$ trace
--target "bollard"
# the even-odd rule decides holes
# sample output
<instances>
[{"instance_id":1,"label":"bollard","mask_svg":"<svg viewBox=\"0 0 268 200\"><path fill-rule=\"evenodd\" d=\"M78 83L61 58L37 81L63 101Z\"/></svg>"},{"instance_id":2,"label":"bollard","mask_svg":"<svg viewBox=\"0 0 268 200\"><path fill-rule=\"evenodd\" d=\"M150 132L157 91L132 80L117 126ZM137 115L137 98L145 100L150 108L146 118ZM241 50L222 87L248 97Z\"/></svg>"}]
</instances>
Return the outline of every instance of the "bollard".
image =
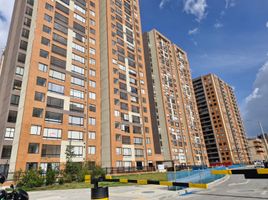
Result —
<instances>
[{"instance_id":1,"label":"bollard","mask_svg":"<svg viewBox=\"0 0 268 200\"><path fill-rule=\"evenodd\" d=\"M109 191L108 187L98 187L96 188L92 188L91 191L91 199L94 200L108 200L109 198Z\"/></svg>"}]
</instances>

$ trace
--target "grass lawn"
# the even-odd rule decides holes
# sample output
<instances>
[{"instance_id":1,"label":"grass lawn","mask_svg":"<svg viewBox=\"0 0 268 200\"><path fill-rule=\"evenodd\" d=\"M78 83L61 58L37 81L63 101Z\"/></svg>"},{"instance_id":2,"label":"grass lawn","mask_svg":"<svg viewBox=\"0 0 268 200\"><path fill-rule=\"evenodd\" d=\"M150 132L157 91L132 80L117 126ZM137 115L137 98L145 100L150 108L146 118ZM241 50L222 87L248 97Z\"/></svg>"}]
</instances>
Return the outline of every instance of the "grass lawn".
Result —
<instances>
[{"instance_id":1,"label":"grass lawn","mask_svg":"<svg viewBox=\"0 0 268 200\"><path fill-rule=\"evenodd\" d=\"M91 185L87 183L81 182L83 183L72 182L74 183L66 183L62 185L56 185L46 186L35 188L22 188L25 189L27 191L31 191L50 190L57 190L74 189L91 188ZM121 178L138 180L143 179L157 180L166 181L167 179L167 174L165 173L144 173L142 174L132 174L116 176L111 176L114 178ZM98 184L101 186L106 186L110 187L123 186L132 185L134 184L130 184L107 182L103 182Z\"/></svg>"}]
</instances>

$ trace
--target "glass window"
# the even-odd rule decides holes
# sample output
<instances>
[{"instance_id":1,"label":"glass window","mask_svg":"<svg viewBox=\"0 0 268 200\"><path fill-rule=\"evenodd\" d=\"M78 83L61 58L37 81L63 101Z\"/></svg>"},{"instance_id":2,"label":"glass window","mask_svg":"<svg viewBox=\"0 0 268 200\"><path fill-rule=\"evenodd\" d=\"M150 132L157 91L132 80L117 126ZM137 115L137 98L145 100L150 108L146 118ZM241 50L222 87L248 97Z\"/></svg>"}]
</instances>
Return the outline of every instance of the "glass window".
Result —
<instances>
[{"instance_id":1,"label":"glass window","mask_svg":"<svg viewBox=\"0 0 268 200\"><path fill-rule=\"evenodd\" d=\"M83 64L85 63L85 58L82 57L75 54L72 54L72 59L75 61L79 62Z\"/></svg>"},{"instance_id":2,"label":"glass window","mask_svg":"<svg viewBox=\"0 0 268 200\"><path fill-rule=\"evenodd\" d=\"M47 58L49 57L49 52L41 49L40 52L40 57Z\"/></svg>"},{"instance_id":3,"label":"glass window","mask_svg":"<svg viewBox=\"0 0 268 200\"><path fill-rule=\"evenodd\" d=\"M75 112L84 113L84 105L79 103L74 102L70 102L70 111Z\"/></svg>"},{"instance_id":4,"label":"glass window","mask_svg":"<svg viewBox=\"0 0 268 200\"><path fill-rule=\"evenodd\" d=\"M92 69L89 70L89 75L93 77L97 76L96 75L96 71Z\"/></svg>"},{"instance_id":5,"label":"glass window","mask_svg":"<svg viewBox=\"0 0 268 200\"><path fill-rule=\"evenodd\" d=\"M90 117L89 120L89 125L95 126L96 124L96 119L92 117Z\"/></svg>"},{"instance_id":6,"label":"glass window","mask_svg":"<svg viewBox=\"0 0 268 200\"><path fill-rule=\"evenodd\" d=\"M44 20L48 22L51 22L52 21L52 17L47 14L44 15Z\"/></svg>"},{"instance_id":7,"label":"glass window","mask_svg":"<svg viewBox=\"0 0 268 200\"><path fill-rule=\"evenodd\" d=\"M72 75L71 79L71 83L77 85L84 87L84 80L76 77L73 77Z\"/></svg>"},{"instance_id":8,"label":"glass window","mask_svg":"<svg viewBox=\"0 0 268 200\"><path fill-rule=\"evenodd\" d=\"M48 85L48 90L52 92L61 93L59 94L64 94L64 86L59 85L52 83L49 82Z\"/></svg>"},{"instance_id":9,"label":"glass window","mask_svg":"<svg viewBox=\"0 0 268 200\"><path fill-rule=\"evenodd\" d=\"M20 67L16 67L16 75L21 76L23 76L24 72L24 68Z\"/></svg>"},{"instance_id":10,"label":"glass window","mask_svg":"<svg viewBox=\"0 0 268 200\"><path fill-rule=\"evenodd\" d=\"M79 131L68 131L68 139L71 140L76 140L80 141L83 140L83 132Z\"/></svg>"},{"instance_id":11,"label":"glass window","mask_svg":"<svg viewBox=\"0 0 268 200\"><path fill-rule=\"evenodd\" d=\"M37 85L45 87L46 85L46 79L41 77L37 77L36 83Z\"/></svg>"},{"instance_id":12,"label":"glass window","mask_svg":"<svg viewBox=\"0 0 268 200\"><path fill-rule=\"evenodd\" d=\"M31 127L30 134L33 135L41 135L41 126L39 125L31 125Z\"/></svg>"},{"instance_id":13,"label":"glass window","mask_svg":"<svg viewBox=\"0 0 268 200\"><path fill-rule=\"evenodd\" d=\"M63 119L63 115L62 113L58 113L47 111L46 110L45 121L53 123L62 123Z\"/></svg>"},{"instance_id":14,"label":"glass window","mask_svg":"<svg viewBox=\"0 0 268 200\"><path fill-rule=\"evenodd\" d=\"M62 99L52 97L48 96L47 99L47 107L50 107L59 109L63 109L64 105L64 100Z\"/></svg>"},{"instance_id":15,"label":"glass window","mask_svg":"<svg viewBox=\"0 0 268 200\"><path fill-rule=\"evenodd\" d=\"M69 116L69 125L72 125L83 126L84 122L84 118L83 117Z\"/></svg>"},{"instance_id":16,"label":"glass window","mask_svg":"<svg viewBox=\"0 0 268 200\"><path fill-rule=\"evenodd\" d=\"M88 154L93 155L97 154L96 153L96 147L94 146L89 146L88 149Z\"/></svg>"},{"instance_id":17,"label":"glass window","mask_svg":"<svg viewBox=\"0 0 268 200\"><path fill-rule=\"evenodd\" d=\"M44 64L40 63L39 62L38 69L43 72L47 72L48 66Z\"/></svg>"},{"instance_id":18,"label":"glass window","mask_svg":"<svg viewBox=\"0 0 268 200\"><path fill-rule=\"evenodd\" d=\"M14 137L15 132L15 128L6 128L5 135L5 140L12 140Z\"/></svg>"},{"instance_id":19,"label":"glass window","mask_svg":"<svg viewBox=\"0 0 268 200\"><path fill-rule=\"evenodd\" d=\"M96 100L96 93L90 92L89 93L89 98L95 100Z\"/></svg>"},{"instance_id":20,"label":"glass window","mask_svg":"<svg viewBox=\"0 0 268 200\"><path fill-rule=\"evenodd\" d=\"M78 90L72 89L70 91L70 96L75 98L84 99L84 92Z\"/></svg>"},{"instance_id":21,"label":"glass window","mask_svg":"<svg viewBox=\"0 0 268 200\"><path fill-rule=\"evenodd\" d=\"M73 66L71 68L72 72L77 73L83 75L84 75L84 68L79 67L75 65L71 65Z\"/></svg>"},{"instance_id":22,"label":"glass window","mask_svg":"<svg viewBox=\"0 0 268 200\"><path fill-rule=\"evenodd\" d=\"M63 81L65 81L65 73L59 72L60 71L50 70L49 72L49 76L52 78Z\"/></svg>"},{"instance_id":23,"label":"glass window","mask_svg":"<svg viewBox=\"0 0 268 200\"><path fill-rule=\"evenodd\" d=\"M33 108L32 116L35 117L42 118L43 114L43 109L39 108Z\"/></svg>"},{"instance_id":24,"label":"glass window","mask_svg":"<svg viewBox=\"0 0 268 200\"><path fill-rule=\"evenodd\" d=\"M35 92L35 95L34 100L43 102L45 99L45 94L40 92Z\"/></svg>"},{"instance_id":25,"label":"glass window","mask_svg":"<svg viewBox=\"0 0 268 200\"><path fill-rule=\"evenodd\" d=\"M89 86L93 88L96 88L96 82L91 80L89 80Z\"/></svg>"},{"instance_id":26,"label":"glass window","mask_svg":"<svg viewBox=\"0 0 268 200\"><path fill-rule=\"evenodd\" d=\"M62 134L62 130L60 129L48 128L44 128L43 138L48 139L61 139Z\"/></svg>"},{"instance_id":27,"label":"glass window","mask_svg":"<svg viewBox=\"0 0 268 200\"><path fill-rule=\"evenodd\" d=\"M82 157L83 155L83 146L72 146L73 152L75 157Z\"/></svg>"},{"instance_id":28,"label":"glass window","mask_svg":"<svg viewBox=\"0 0 268 200\"><path fill-rule=\"evenodd\" d=\"M29 143L28 149L28 153L31 154L38 154L39 152L39 144L35 143Z\"/></svg>"},{"instance_id":29,"label":"glass window","mask_svg":"<svg viewBox=\"0 0 268 200\"><path fill-rule=\"evenodd\" d=\"M88 139L95 140L96 138L96 132L91 131L89 132L88 133Z\"/></svg>"}]
</instances>

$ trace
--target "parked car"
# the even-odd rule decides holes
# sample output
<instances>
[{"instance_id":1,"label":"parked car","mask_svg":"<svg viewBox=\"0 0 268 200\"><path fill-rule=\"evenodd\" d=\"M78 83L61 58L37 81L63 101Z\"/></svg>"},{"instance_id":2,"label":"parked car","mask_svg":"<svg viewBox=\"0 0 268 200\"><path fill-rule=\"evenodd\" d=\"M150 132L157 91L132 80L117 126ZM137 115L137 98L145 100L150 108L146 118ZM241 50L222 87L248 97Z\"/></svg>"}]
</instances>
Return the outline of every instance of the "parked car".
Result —
<instances>
[{"instance_id":1,"label":"parked car","mask_svg":"<svg viewBox=\"0 0 268 200\"><path fill-rule=\"evenodd\" d=\"M264 164L263 161L255 161L254 163L254 167L257 168L264 168Z\"/></svg>"}]
</instances>

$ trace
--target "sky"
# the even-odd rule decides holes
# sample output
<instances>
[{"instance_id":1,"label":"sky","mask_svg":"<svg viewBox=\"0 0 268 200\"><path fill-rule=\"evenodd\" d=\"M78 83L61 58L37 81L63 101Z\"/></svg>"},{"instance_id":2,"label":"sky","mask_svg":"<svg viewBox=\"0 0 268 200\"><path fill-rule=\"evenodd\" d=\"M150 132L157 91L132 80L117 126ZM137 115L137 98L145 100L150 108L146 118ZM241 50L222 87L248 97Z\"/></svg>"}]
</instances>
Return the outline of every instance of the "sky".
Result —
<instances>
[{"instance_id":1,"label":"sky","mask_svg":"<svg viewBox=\"0 0 268 200\"><path fill-rule=\"evenodd\" d=\"M149 31L155 28L187 52L189 59L193 78L210 73L214 73L234 88L247 131L247 136L254 136L260 132L258 125L258 120L262 123L264 130L268 132L268 0L140 0L141 12L143 31ZM8 32L8 27L10 22L13 4L14 0L0 0L0 49L4 48Z\"/></svg>"}]
</instances>

